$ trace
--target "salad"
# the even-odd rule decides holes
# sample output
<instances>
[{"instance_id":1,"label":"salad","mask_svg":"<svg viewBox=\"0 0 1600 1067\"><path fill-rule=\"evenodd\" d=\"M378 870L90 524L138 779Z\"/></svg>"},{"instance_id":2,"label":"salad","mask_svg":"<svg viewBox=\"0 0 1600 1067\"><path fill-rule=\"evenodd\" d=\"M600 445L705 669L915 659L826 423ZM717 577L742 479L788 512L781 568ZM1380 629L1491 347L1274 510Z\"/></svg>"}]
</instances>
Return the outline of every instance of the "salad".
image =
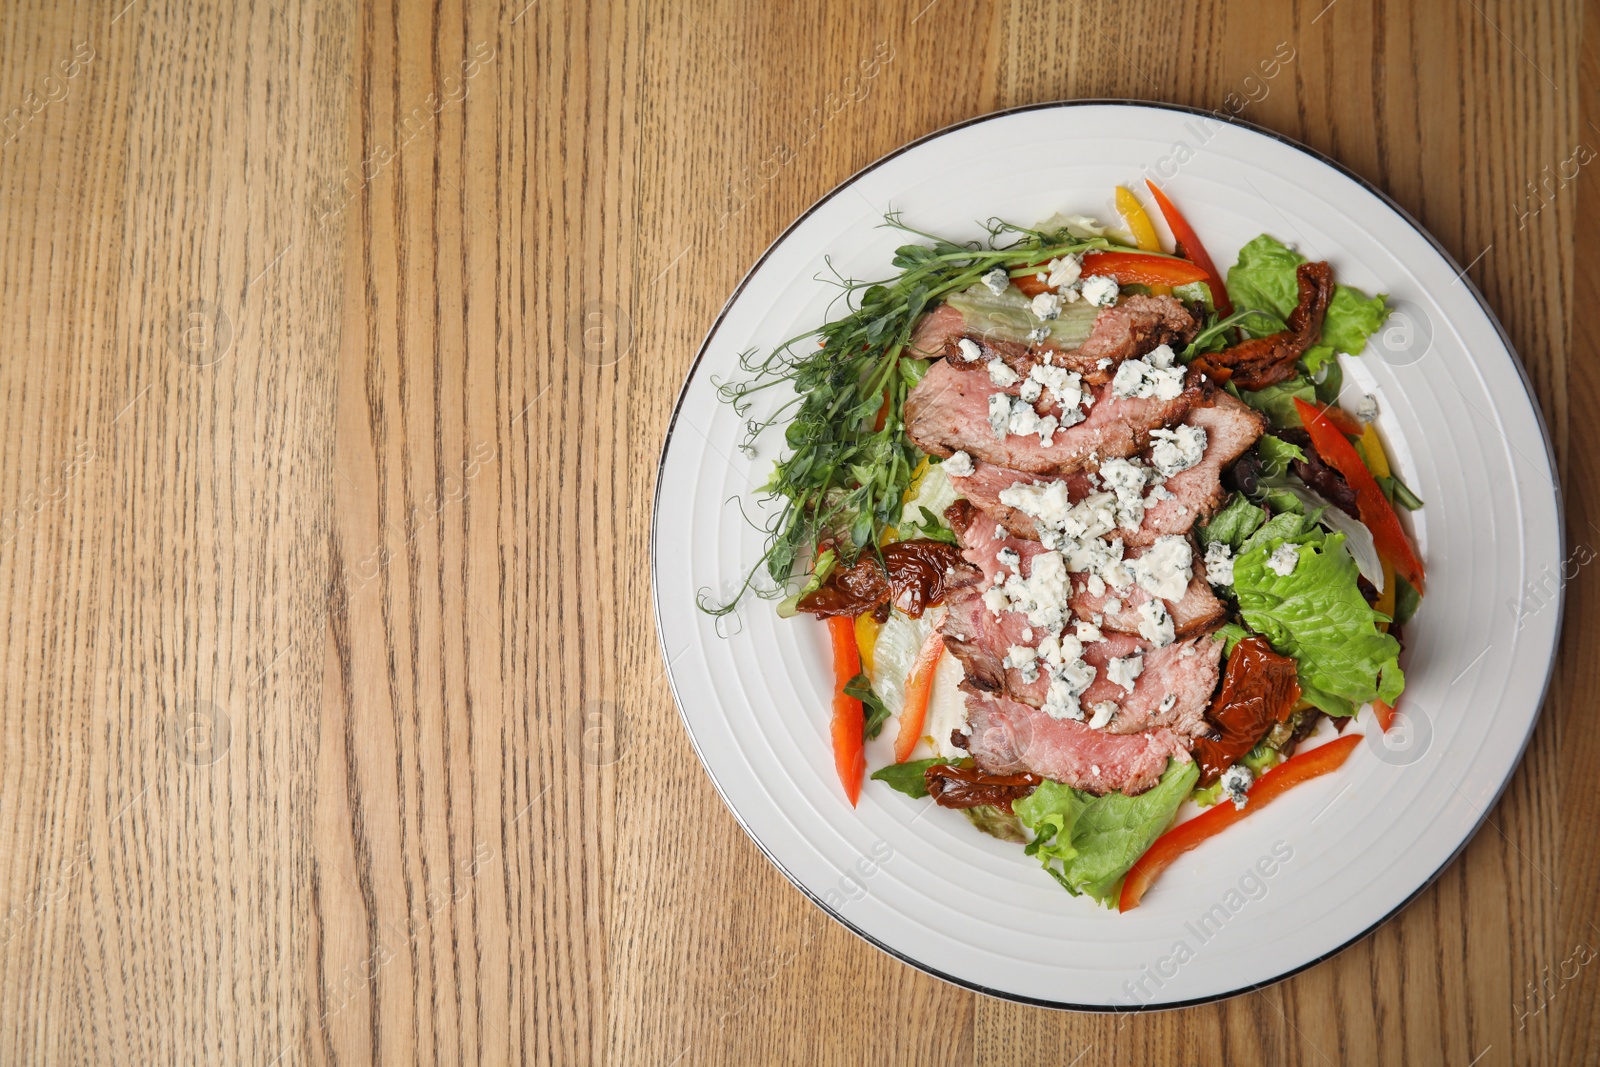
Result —
<instances>
[{"instance_id":1,"label":"salad","mask_svg":"<svg viewBox=\"0 0 1600 1067\"><path fill-rule=\"evenodd\" d=\"M913 230L893 213L885 221L912 238L895 252L892 278L870 283L841 279L842 297L829 321L763 355L746 354L742 379L718 387L744 417L768 389L785 398L770 417L749 419L747 444L780 427L786 447L766 486L766 553L729 603L700 599L704 611L727 613L748 593L777 600L780 615L820 618L829 632L835 681L830 723L834 766L852 805L867 781L867 743L889 732L893 759L870 773L873 784L961 812L978 830L1022 846L1067 892L1129 911L1173 860L1302 782L1338 770L1361 739L1348 725L1364 715L1386 730L1404 686L1401 632L1425 592L1424 570L1401 515L1423 504L1394 473L1375 425L1376 398L1357 395L1346 411L1339 354L1356 357L1389 315L1386 300L1337 283L1333 270L1265 233L1248 242L1224 276L1172 201L1148 184L1175 246L1164 251L1151 217L1130 189L1115 190L1118 229L1081 215L1058 215L1029 229L991 219L987 241L958 243Z\"/></svg>"}]
</instances>

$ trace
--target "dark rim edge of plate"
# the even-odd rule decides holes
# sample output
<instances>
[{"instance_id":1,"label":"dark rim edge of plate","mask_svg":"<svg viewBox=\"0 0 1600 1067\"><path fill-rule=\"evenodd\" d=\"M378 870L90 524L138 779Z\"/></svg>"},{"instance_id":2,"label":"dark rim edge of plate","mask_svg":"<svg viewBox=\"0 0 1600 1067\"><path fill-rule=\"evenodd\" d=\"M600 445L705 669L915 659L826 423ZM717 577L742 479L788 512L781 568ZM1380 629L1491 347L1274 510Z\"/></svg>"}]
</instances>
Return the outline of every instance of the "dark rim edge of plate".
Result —
<instances>
[{"instance_id":1,"label":"dark rim edge of plate","mask_svg":"<svg viewBox=\"0 0 1600 1067\"><path fill-rule=\"evenodd\" d=\"M1541 435L1556 508L1557 559L1565 560L1567 544L1564 501L1546 419L1524 364L1504 327L1472 279L1440 242L1387 193L1334 159L1283 134L1239 118L1189 106L1131 99L1087 98L1020 105L953 123L899 146L838 183L786 226L747 270L709 328L686 375L663 438L652 500L650 545L651 585L657 640L665 660L667 653L655 567L662 472L682 405L711 344L726 317L756 273L779 246L816 211L866 175L918 146L969 126L1020 113L1072 107L1112 105L1203 116L1271 138L1321 162L1376 197L1409 224L1456 271L1495 330L1520 377ZM1045 1008L1102 1014L1138 1014L1208 1005L1254 992L1286 980L1328 960L1369 936L1407 908L1448 869L1478 834L1519 767L1539 721L1554 673L1564 624L1565 584L1560 582L1552 648L1534 712L1511 766L1475 823L1450 855L1399 904L1354 936L1313 959L1262 982L1189 1000L1133 1005L1088 1005L1039 998L998 990L941 971L888 946L844 917L798 880L751 829L729 799L705 759L679 699L668 660L665 673L680 719L698 760L734 820L770 863L800 892L834 921L886 954L918 970L956 986L1001 1000Z\"/></svg>"}]
</instances>

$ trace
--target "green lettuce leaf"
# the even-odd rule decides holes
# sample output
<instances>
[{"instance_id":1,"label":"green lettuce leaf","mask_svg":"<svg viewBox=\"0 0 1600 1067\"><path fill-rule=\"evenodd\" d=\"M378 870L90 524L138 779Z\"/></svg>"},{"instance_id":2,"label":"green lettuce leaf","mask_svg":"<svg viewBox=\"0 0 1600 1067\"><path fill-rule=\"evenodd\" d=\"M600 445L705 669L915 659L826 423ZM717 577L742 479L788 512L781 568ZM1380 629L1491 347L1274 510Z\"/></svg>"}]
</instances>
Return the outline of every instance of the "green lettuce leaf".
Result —
<instances>
[{"instance_id":1,"label":"green lettuce leaf","mask_svg":"<svg viewBox=\"0 0 1600 1067\"><path fill-rule=\"evenodd\" d=\"M1228 272L1227 287L1235 306L1259 308L1286 318L1298 303L1297 267L1307 259L1264 233L1250 242L1240 251L1238 262ZM1301 361L1310 373L1333 358L1336 351L1358 356L1364 347L1368 337L1379 329L1389 313L1385 295L1371 297L1349 286L1336 285L1323 326L1321 343L1308 351ZM1261 322L1246 327L1258 337L1272 332Z\"/></svg>"},{"instance_id":2,"label":"green lettuce leaf","mask_svg":"<svg viewBox=\"0 0 1600 1067\"><path fill-rule=\"evenodd\" d=\"M890 716L889 710L873 689L870 680L865 673L859 673L846 683L842 690L844 694L862 701L864 714L863 723L863 735L865 739L876 739Z\"/></svg>"},{"instance_id":3,"label":"green lettuce leaf","mask_svg":"<svg viewBox=\"0 0 1600 1067\"><path fill-rule=\"evenodd\" d=\"M979 805L961 810L972 825L981 831L1002 840L1019 844L1026 844L1027 838L1019 819L1011 812L994 805Z\"/></svg>"},{"instance_id":4,"label":"green lettuce leaf","mask_svg":"<svg viewBox=\"0 0 1600 1067\"><path fill-rule=\"evenodd\" d=\"M1357 585L1358 570L1340 533L1324 533L1306 516L1278 515L1252 537L1234 563L1234 587L1241 615L1249 628L1267 638L1276 650L1296 660L1300 683L1306 699L1331 715L1352 716L1361 704L1376 698L1392 704L1404 688L1404 677L1397 662L1400 646L1395 638L1378 630L1375 624L1386 617L1370 608ZM1280 576L1266 565L1271 554L1285 542L1298 545L1298 563L1288 575Z\"/></svg>"},{"instance_id":5,"label":"green lettuce leaf","mask_svg":"<svg viewBox=\"0 0 1600 1067\"><path fill-rule=\"evenodd\" d=\"M1036 835L1025 851L1039 858L1046 870L1072 895L1085 894L1108 906L1115 900L1123 875L1169 825L1180 804L1191 793L1199 775L1199 764L1170 762L1159 783L1135 798L1115 792L1100 798L1053 781L1045 781L1029 796L1012 805L1021 822Z\"/></svg>"},{"instance_id":6,"label":"green lettuce leaf","mask_svg":"<svg viewBox=\"0 0 1600 1067\"><path fill-rule=\"evenodd\" d=\"M1295 398L1310 404L1317 404L1316 386L1308 377L1300 376L1257 390L1237 390L1238 397L1251 407L1265 414L1273 427L1280 429L1298 427L1302 424L1294 404Z\"/></svg>"},{"instance_id":7,"label":"green lettuce leaf","mask_svg":"<svg viewBox=\"0 0 1600 1067\"><path fill-rule=\"evenodd\" d=\"M1235 493L1225 506L1216 512L1207 523L1196 524L1195 531L1202 550L1215 541L1223 542L1236 552L1241 548L1245 540L1259 528L1267 519L1266 511L1254 504L1241 493Z\"/></svg>"},{"instance_id":8,"label":"green lettuce leaf","mask_svg":"<svg viewBox=\"0 0 1600 1067\"><path fill-rule=\"evenodd\" d=\"M1263 471L1270 477L1281 477L1287 473L1290 462L1297 460L1304 461L1306 457L1303 451L1299 446L1267 433L1257 441L1256 448L1263 462Z\"/></svg>"}]
</instances>

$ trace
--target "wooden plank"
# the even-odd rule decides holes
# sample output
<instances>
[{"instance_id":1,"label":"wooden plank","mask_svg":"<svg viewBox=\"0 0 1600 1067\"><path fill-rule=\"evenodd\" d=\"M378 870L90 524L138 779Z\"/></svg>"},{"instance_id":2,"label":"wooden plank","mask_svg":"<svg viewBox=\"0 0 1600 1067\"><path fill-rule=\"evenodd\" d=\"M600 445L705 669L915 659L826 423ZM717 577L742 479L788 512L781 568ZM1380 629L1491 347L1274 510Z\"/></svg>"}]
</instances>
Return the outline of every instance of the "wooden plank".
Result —
<instances>
[{"instance_id":1,"label":"wooden plank","mask_svg":"<svg viewBox=\"0 0 1600 1067\"><path fill-rule=\"evenodd\" d=\"M1202 1009L1127 1017L1060 1014L980 998L918 973L852 937L792 889L739 830L694 759L666 686L649 597L649 509L659 442L694 349L746 267L800 211L854 170L916 136L998 107L1076 96L1137 97L1224 109L1312 144L1383 188L1438 236L1500 313L1532 376L1562 462L1573 548L1600 546L1581 405L1597 395L1595 328L1575 312L1600 300L1590 174L1561 178L1579 144L1600 149L1600 29L1581 3L1196 0L1178 5L915 0L902 7L637 0L213 5L119 0L73 10L21 0L0 25L0 738L0 1061L820 1063L1584 1062L1594 1057L1596 917L1594 669L1586 652L1594 568L1572 567L1564 658L1529 756L1467 853L1399 919L1332 961L1278 986Z\"/></svg>"}]
</instances>

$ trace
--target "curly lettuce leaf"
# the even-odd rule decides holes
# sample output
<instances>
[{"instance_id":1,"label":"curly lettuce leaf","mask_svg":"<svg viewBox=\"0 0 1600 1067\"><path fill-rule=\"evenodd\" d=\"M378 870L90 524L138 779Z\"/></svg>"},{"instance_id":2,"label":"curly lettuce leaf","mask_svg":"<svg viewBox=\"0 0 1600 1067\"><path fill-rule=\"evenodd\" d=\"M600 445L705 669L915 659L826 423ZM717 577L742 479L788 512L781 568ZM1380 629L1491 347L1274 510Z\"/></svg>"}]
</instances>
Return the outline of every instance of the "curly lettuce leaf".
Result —
<instances>
[{"instance_id":1,"label":"curly lettuce leaf","mask_svg":"<svg viewBox=\"0 0 1600 1067\"><path fill-rule=\"evenodd\" d=\"M1241 493L1235 493L1226 505L1215 513L1208 522L1197 524L1194 529L1202 550L1214 542L1220 541L1236 552L1241 548L1247 538L1263 525L1267 518L1267 513Z\"/></svg>"},{"instance_id":2,"label":"curly lettuce leaf","mask_svg":"<svg viewBox=\"0 0 1600 1067\"><path fill-rule=\"evenodd\" d=\"M1298 376L1279 383L1270 385L1258 390L1235 390L1237 396L1248 405L1266 416L1273 427L1279 429L1301 427L1301 422L1293 400L1299 399L1309 404L1318 403L1316 387L1309 377Z\"/></svg>"},{"instance_id":3,"label":"curly lettuce leaf","mask_svg":"<svg viewBox=\"0 0 1600 1067\"><path fill-rule=\"evenodd\" d=\"M1267 638L1274 648L1296 660L1301 687L1307 700L1331 715L1352 716L1361 704L1377 698L1394 704L1405 684L1397 659L1401 648L1396 638L1376 628L1386 617L1369 606L1357 585L1358 570L1341 533L1325 534L1303 516L1279 515L1250 538L1234 565L1234 587L1241 615L1249 628ZM1267 565L1272 553L1287 542L1298 547L1298 562L1288 575L1279 575Z\"/></svg>"},{"instance_id":4,"label":"curly lettuce leaf","mask_svg":"<svg viewBox=\"0 0 1600 1067\"><path fill-rule=\"evenodd\" d=\"M1108 906L1115 900L1125 873L1169 825L1182 801L1191 793L1200 773L1197 763L1170 763L1157 785L1134 798L1115 792L1100 798L1054 781L1044 781L1030 796L1014 803L1014 812L1035 837L1026 848L1069 893L1087 895Z\"/></svg>"}]
</instances>

